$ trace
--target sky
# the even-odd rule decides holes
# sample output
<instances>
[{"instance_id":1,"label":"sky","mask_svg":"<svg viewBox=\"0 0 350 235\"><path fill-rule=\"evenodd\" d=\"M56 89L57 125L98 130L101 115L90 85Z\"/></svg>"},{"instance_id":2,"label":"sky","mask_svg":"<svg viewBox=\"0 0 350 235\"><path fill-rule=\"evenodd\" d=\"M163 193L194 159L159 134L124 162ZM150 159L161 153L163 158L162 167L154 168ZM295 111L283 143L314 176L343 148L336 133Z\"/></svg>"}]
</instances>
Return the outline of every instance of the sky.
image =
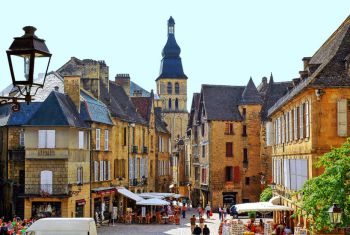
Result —
<instances>
[{"instance_id":1,"label":"sky","mask_svg":"<svg viewBox=\"0 0 350 235\"><path fill-rule=\"evenodd\" d=\"M184 71L188 78L188 103L190 103L193 92L199 92L202 84L246 85L251 75L256 85L260 83L263 76L269 76L272 71L275 81L286 81L299 76L297 71L302 70L302 58L313 54L340 25L350 13L350 1L346 0L329 1L311 0L295 0L291 1L271 0L248 0L244 1L230 0L209 1L205 0L172 0L145 1L129 0L70 0L50 1L44 0L20 1L0 0L0 91L10 84L10 74L6 55L6 51L12 42L14 36L23 36L22 28L28 24L37 27L36 35L46 40L46 44L53 55L49 70L57 70L73 56L82 59L104 60L109 67L110 80L114 80L116 73L129 73L132 80L147 90L156 89L155 80L159 74L161 52L167 40L167 20L171 15L175 20L175 37L181 49L181 54Z\"/></svg>"}]
</instances>

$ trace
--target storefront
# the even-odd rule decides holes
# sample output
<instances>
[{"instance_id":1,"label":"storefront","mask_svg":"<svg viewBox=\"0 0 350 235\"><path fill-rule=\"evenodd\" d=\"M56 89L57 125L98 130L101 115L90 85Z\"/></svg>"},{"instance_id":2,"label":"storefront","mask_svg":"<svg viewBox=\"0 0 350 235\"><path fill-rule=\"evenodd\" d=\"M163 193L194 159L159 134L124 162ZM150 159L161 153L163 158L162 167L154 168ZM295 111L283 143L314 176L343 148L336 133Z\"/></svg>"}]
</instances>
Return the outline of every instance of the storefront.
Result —
<instances>
[{"instance_id":1,"label":"storefront","mask_svg":"<svg viewBox=\"0 0 350 235\"><path fill-rule=\"evenodd\" d=\"M93 209L93 215L96 216L96 213L100 215L102 213L106 214L107 212L110 213L112 212L113 203L115 195L116 190L115 187L102 187L98 188L95 188L90 191L92 191Z\"/></svg>"},{"instance_id":2,"label":"storefront","mask_svg":"<svg viewBox=\"0 0 350 235\"><path fill-rule=\"evenodd\" d=\"M61 209L61 202L32 202L32 217L36 218L55 217L61 217L62 214Z\"/></svg>"},{"instance_id":3,"label":"storefront","mask_svg":"<svg viewBox=\"0 0 350 235\"><path fill-rule=\"evenodd\" d=\"M80 199L82 200L78 200L76 201L75 212L75 217L84 217L84 212L86 201L85 199Z\"/></svg>"},{"instance_id":4,"label":"storefront","mask_svg":"<svg viewBox=\"0 0 350 235\"><path fill-rule=\"evenodd\" d=\"M223 206L227 208L231 207L232 205L236 204L236 198L237 192L222 192L223 202Z\"/></svg>"}]
</instances>

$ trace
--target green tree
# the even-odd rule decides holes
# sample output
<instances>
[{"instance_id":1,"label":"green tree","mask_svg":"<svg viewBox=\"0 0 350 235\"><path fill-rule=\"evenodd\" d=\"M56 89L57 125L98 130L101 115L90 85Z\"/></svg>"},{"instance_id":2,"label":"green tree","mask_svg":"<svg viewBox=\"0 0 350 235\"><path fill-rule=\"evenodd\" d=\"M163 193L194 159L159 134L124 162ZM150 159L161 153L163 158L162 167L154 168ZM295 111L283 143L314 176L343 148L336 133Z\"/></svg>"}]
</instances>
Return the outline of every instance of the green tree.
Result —
<instances>
[{"instance_id":1,"label":"green tree","mask_svg":"<svg viewBox=\"0 0 350 235\"><path fill-rule=\"evenodd\" d=\"M266 187L262 192L260 196L260 201L263 202L268 202L272 197L273 196L271 187Z\"/></svg>"},{"instance_id":2,"label":"green tree","mask_svg":"<svg viewBox=\"0 0 350 235\"><path fill-rule=\"evenodd\" d=\"M350 138L348 138L346 142L340 148L334 148L329 152L320 157L319 161L316 163L316 167L324 169L324 173L307 181L300 191L303 195L299 203L301 207L307 214L312 216L312 220L310 222L310 229L316 231L327 231L329 232L333 230L335 226L330 222L328 210L332 205L333 203L337 203L343 210L342 222L338 227L344 227L350 224L350 194L349 196L350 189ZM301 214L301 210L297 213Z\"/></svg>"}]
</instances>

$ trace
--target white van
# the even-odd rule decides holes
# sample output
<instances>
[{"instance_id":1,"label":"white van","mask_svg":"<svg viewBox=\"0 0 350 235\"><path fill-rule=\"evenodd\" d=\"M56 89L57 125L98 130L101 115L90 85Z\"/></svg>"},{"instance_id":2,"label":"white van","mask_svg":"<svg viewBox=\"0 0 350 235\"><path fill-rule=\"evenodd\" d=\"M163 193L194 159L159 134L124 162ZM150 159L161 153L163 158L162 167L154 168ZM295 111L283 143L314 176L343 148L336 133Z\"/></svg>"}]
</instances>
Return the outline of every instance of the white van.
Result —
<instances>
[{"instance_id":1,"label":"white van","mask_svg":"<svg viewBox=\"0 0 350 235\"><path fill-rule=\"evenodd\" d=\"M29 235L86 235L97 235L96 225L94 219L90 218L43 218L35 222L27 229L26 234Z\"/></svg>"}]
</instances>

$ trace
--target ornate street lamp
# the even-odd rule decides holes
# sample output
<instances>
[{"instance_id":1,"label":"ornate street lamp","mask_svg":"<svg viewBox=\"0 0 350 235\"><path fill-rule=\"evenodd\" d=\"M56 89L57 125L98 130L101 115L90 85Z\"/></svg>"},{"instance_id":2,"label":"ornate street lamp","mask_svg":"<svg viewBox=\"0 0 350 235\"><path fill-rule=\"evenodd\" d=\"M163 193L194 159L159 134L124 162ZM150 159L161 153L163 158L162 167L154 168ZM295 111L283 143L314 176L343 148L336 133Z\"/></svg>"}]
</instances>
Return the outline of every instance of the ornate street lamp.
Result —
<instances>
[{"instance_id":1,"label":"ornate street lamp","mask_svg":"<svg viewBox=\"0 0 350 235\"><path fill-rule=\"evenodd\" d=\"M333 204L329 209L328 212L329 213L330 221L331 223L336 225L341 223L342 213L342 209L340 208L338 204L334 203Z\"/></svg>"},{"instance_id":2,"label":"ornate street lamp","mask_svg":"<svg viewBox=\"0 0 350 235\"><path fill-rule=\"evenodd\" d=\"M31 26L27 26L22 29L26 32L22 37L15 37L13 42L7 52L7 54L13 86L17 88L19 92L23 97L0 97L0 104L13 103L12 110L14 111L18 111L20 107L18 101L23 100L28 103L31 102L33 96L35 95L39 88L43 88L51 58L51 54L48 49L45 43L45 40L38 38L34 33L37 29ZM42 77L34 81L34 74L41 75Z\"/></svg>"}]
</instances>

